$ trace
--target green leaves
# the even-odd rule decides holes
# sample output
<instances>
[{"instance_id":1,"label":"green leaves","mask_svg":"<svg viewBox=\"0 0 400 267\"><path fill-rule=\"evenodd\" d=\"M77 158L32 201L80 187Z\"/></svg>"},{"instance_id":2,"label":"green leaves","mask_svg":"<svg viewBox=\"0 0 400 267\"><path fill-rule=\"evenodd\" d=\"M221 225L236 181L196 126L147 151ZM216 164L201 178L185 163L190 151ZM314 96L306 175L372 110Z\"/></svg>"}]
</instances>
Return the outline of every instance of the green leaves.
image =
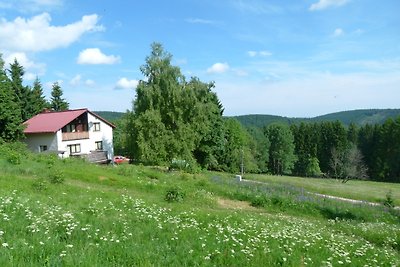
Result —
<instances>
[{"instance_id":1,"label":"green leaves","mask_svg":"<svg viewBox=\"0 0 400 267\"><path fill-rule=\"evenodd\" d=\"M194 77L187 83L179 68L171 65L172 55L163 50L162 44L153 43L151 52L141 70L146 79L139 82L136 91L133 108L133 114L128 118L130 127L126 127L126 135L129 136L130 149L135 158L142 162L155 164L167 163L176 158L192 162L196 161L203 165L208 165L207 158L216 159L216 151L213 147L223 135L213 134L213 130L219 132L218 127L222 127L222 115L220 103L215 93L211 91L213 83L204 83Z\"/></svg>"}]
</instances>

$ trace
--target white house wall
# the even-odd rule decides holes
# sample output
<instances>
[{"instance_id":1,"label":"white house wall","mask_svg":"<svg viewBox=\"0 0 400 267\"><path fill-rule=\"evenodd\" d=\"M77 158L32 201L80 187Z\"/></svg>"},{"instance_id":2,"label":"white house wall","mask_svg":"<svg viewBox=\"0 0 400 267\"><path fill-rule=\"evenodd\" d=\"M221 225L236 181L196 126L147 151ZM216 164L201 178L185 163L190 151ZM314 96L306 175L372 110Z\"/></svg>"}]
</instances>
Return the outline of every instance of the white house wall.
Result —
<instances>
[{"instance_id":1,"label":"white house wall","mask_svg":"<svg viewBox=\"0 0 400 267\"><path fill-rule=\"evenodd\" d=\"M47 146L48 150L54 151L58 151L58 147L57 136L52 133L45 133L41 134L39 133L37 134L32 134L26 137L25 142L27 143L28 147L31 151L38 152L40 152L40 146Z\"/></svg>"},{"instance_id":2,"label":"white house wall","mask_svg":"<svg viewBox=\"0 0 400 267\"><path fill-rule=\"evenodd\" d=\"M113 149L113 128L101 120L87 112L88 118L88 123L89 139L72 140L66 141L62 141L62 133L60 129L57 133L58 145L58 150L66 151L65 155L66 157L70 156L69 153L68 145L80 144L81 150L80 154L88 154L92 151L96 150L96 146L95 142L99 141L103 141L103 150L107 151L109 159L112 159L114 154ZM94 123L100 123L100 131L94 131Z\"/></svg>"}]
</instances>

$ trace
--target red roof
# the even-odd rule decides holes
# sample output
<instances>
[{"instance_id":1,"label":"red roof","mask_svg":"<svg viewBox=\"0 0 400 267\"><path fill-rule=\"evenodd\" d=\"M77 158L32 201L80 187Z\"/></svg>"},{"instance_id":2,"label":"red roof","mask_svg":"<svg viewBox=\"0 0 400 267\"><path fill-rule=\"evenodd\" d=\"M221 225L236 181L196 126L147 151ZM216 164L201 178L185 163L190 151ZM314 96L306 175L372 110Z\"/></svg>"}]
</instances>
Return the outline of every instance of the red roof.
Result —
<instances>
[{"instance_id":1,"label":"red roof","mask_svg":"<svg viewBox=\"0 0 400 267\"><path fill-rule=\"evenodd\" d=\"M78 117L86 112L88 112L105 122L114 128L115 126L105 120L99 116L93 113L86 109L78 109L76 110L70 110L58 112L44 112L39 114L24 122L23 124L27 126L24 131L25 134L36 133L54 133L59 130Z\"/></svg>"}]
</instances>

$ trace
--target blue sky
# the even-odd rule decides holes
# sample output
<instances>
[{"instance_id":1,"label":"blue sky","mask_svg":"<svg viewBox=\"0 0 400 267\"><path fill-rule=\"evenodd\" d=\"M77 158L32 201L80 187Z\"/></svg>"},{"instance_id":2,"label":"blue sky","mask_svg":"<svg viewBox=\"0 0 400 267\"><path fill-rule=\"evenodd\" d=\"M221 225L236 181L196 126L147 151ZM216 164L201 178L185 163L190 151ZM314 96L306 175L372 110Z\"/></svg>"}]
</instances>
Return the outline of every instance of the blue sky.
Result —
<instances>
[{"instance_id":1,"label":"blue sky","mask_svg":"<svg viewBox=\"0 0 400 267\"><path fill-rule=\"evenodd\" d=\"M49 96L52 82L59 81L71 108L87 107L92 110L124 111L131 108L137 81L143 78L139 69L144 63L152 42L161 42L166 50L173 55L173 64L179 66L186 77L197 76L204 82L215 81L215 90L225 108L225 115L258 114L270 114L297 117L311 117L338 111L369 108L399 108L400 88L400 0L263 0L190 0L148 1L8 0L0 0L0 51L8 64L16 57L26 70L25 83L31 85L37 75Z\"/></svg>"}]
</instances>

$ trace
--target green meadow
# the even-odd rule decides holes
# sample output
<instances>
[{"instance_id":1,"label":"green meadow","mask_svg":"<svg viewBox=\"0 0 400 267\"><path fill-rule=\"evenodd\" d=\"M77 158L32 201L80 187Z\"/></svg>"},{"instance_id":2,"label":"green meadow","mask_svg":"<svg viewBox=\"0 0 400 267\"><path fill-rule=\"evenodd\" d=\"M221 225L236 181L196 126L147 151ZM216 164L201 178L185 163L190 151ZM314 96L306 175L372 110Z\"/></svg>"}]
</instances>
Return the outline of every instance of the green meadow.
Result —
<instances>
[{"instance_id":1,"label":"green meadow","mask_svg":"<svg viewBox=\"0 0 400 267\"><path fill-rule=\"evenodd\" d=\"M392 205L399 205L399 185L361 181L353 181L343 184L336 180L256 175L245 176L247 181L237 181L233 174L210 172L192 174L160 168L133 165L107 166L91 165L79 159L58 159L52 155L32 154L17 146L1 146L0 151L0 266L400 266L400 213ZM387 205L372 206L365 203L354 204L320 197L312 193L318 193L382 203Z\"/></svg>"}]
</instances>

